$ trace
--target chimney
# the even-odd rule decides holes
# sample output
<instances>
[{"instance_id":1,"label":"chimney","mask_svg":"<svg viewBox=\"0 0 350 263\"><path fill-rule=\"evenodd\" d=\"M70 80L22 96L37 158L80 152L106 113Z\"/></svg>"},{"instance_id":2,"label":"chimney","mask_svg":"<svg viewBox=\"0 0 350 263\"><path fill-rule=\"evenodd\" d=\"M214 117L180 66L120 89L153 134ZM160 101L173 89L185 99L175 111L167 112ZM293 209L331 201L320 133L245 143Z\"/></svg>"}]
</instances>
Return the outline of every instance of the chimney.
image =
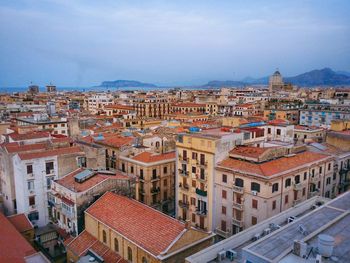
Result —
<instances>
[{"instance_id":1,"label":"chimney","mask_svg":"<svg viewBox=\"0 0 350 263\"><path fill-rule=\"evenodd\" d=\"M190 220L186 220L185 223L185 227L186 229L190 229L191 228L191 224Z\"/></svg>"}]
</instances>

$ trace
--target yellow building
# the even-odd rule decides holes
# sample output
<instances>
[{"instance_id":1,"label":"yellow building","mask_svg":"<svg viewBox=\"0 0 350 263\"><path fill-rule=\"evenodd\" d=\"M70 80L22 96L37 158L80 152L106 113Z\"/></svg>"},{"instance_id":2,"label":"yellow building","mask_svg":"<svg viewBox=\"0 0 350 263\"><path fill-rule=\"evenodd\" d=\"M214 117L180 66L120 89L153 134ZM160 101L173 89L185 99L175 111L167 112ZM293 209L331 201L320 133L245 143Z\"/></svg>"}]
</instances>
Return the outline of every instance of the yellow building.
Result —
<instances>
[{"instance_id":1,"label":"yellow building","mask_svg":"<svg viewBox=\"0 0 350 263\"><path fill-rule=\"evenodd\" d=\"M276 110L270 109L272 110L264 110L264 117L268 120L275 120L275 119L288 121L292 124L297 124L299 121L299 111L296 109L289 109L283 110L285 109Z\"/></svg>"},{"instance_id":2,"label":"yellow building","mask_svg":"<svg viewBox=\"0 0 350 263\"><path fill-rule=\"evenodd\" d=\"M233 148L237 140L242 140L240 133L236 133L224 132L219 129L210 129L200 133L186 134L180 134L176 143L177 149L177 157L176 161L177 165L176 176L176 193L177 207L176 216L181 220L190 220L193 226L197 227L206 231L212 231L215 225L213 221L214 214L214 168L216 163L224 158L229 150Z\"/></svg>"},{"instance_id":3,"label":"yellow building","mask_svg":"<svg viewBox=\"0 0 350 263\"><path fill-rule=\"evenodd\" d=\"M174 188L175 180L175 152L172 152L160 154L145 151L140 153L133 153L126 156L119 156L119 169L128 175L137 179L136 188L136 194L135 199L145 204L165 213L173 214L174 208L175 192Z\"/></svg>"},{"instance_id":4,"label":"yellow building","mask_svg":"<svg viewBox=\"0 0 350 263\"><path fill-rule=\"evenodd\" d=\"M83 257L93 257L107 263L111 262L131 262L135 263L140 262L144 263L165 262L183 262L186 257L198 251L207 247L212 243L213 235L191 228L189 224L184 224L177 220L132 199L108 192L85 211L85 230L76 238L67 244L67 262L76 262Z\"/></svg>"},{"instance_id":5,"label":"yellow building","mask_svg":"<svg viewBox=\"0 0 350 263\"><path fill-rule=\"evenodd\" d=\"M350 120L332 120L331 123L331 130L334 131L341 131L350 130Z\"/></svg>"}]
</instances>

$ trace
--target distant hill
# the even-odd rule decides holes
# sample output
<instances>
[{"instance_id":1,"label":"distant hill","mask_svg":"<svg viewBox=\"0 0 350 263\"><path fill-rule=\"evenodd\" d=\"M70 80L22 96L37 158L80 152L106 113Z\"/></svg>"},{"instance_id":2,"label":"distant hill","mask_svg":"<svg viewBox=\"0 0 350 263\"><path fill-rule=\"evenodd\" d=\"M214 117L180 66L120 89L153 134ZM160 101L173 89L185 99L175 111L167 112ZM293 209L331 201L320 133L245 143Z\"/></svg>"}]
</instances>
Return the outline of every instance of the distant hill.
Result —
<instances>
[{"instance_id":1,"label":"distant hill","mask_svg":"<svg viewBox=\"0 0 350 263\"><path fill-rule=\"evenodd\" d=\"M148 83L138 82L140 81L128 80L117 80L113 81L103 81L99 87L111 88L115 88L132 87L157 87L156 85Z\"/></svg>"},{"instance_id":2,"label":"distant hill","mask_svg":"<svg viewBox=\"0 0 350 263\"><path fill-rule=\"evenodd\" d=\"M312 70L312 71L301 74L294 77L284 78L284 82L289 82L295 85L304 86L315 86L344 85L350 85L350 76L347 76L343 74L340 74L336 72L329 68L323 68L325 69L317 70Z\"/></svg>"},{"instance_id":3,"label":"distant hill","mask_svg":"<svg viewBox=\"0 0 350 263\"><path fill-rule=\"evenodd\" d=\"M308 87L315 86L329 86L346 85L350 85L350 73L343 71L338 71L336 72L329 68L326 68L318 70L314 70L292 77L284 77L284 82L289 83L300 86L304 86ZM265 76L267 77L257 78L247 77L240 81L233 81L229 80L223 81L210 81L203 86L210 87L227 87L234 86L241 87L247 85L267 85L269 80L269 76Z\"/></svg>"}]
</instances>

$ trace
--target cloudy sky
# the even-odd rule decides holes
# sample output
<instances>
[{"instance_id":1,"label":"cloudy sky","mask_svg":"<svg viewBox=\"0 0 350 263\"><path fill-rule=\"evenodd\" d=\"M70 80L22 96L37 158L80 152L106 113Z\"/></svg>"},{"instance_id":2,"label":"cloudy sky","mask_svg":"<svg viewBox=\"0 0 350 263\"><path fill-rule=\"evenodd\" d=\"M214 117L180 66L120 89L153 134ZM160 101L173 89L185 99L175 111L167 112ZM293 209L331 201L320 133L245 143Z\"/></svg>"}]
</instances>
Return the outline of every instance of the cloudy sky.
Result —
<instances>
[{"instance_id":1,"label":"cloudy sky","mask_svg":"<svg viewBox=\"0 0 350 263\"><path fill-rule=\"evenodd\" d=\"M51 82L59 86L94 86L104 80L131 79L165 85L203 84L210 80L238 80L247 76L258 77L269 75L278 67L284 76L290 76L314 69L328 67L338 70L350 71L350 0L241 1L205 0L195 1L186 0L166 1L134 1L52 0L0 0L0 87L19 86L27 86L31 81L39 85L44 85Z\"/></svg>"}]
</instances>

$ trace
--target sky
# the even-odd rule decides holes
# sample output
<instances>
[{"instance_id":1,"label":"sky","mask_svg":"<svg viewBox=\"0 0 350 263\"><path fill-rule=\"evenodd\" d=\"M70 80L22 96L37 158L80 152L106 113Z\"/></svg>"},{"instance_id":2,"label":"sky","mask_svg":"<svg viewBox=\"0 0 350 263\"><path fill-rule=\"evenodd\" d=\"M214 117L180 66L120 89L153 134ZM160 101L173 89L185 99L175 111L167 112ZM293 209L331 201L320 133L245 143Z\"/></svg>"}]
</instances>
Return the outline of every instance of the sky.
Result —
<instances>
[{"instance_id":1,"label":"sky","mask_svg":"<svg viewBox=\"0 0 350 263\"><path fill-rule=\"evenodd\" d=\"M261 0L249 1L199 0L154 1L82 0L0 0L0 87L12 87L27 86L32 82L41 86L52 83L58 86L76 87L99 85L102 81L119 79L136 80L163 85L200 85L212 80L238 80L248 77L263 77L271 74L278 68L284 76L293 76L311 70L329 67L335 70L350 71L350 0L305 0L265 1Z\"/></svg>"}]
</instances>

